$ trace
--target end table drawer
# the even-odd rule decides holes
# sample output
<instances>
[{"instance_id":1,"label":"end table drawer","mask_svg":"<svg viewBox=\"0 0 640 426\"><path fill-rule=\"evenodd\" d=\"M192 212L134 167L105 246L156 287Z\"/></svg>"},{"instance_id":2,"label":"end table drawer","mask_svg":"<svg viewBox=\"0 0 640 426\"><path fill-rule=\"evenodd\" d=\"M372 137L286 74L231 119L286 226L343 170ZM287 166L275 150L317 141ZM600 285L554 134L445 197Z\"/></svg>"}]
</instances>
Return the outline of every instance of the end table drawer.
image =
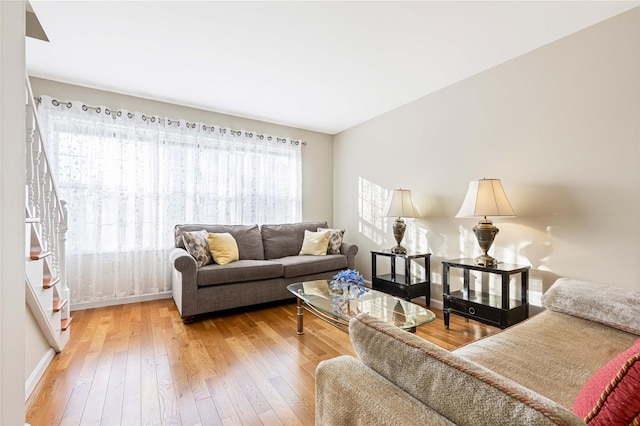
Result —
<instances>
[{"instance_id":1,"label":"end table drawer","mask_svg":"<svg viewBox=\"0 0 640 426\"><path fill-rule=\"evenodd\" d=\"M478 318L498 324L501 322L501 313L499 309L459 299L450 299L450 308L470 318Z\"/></svg>"}]
</instances>

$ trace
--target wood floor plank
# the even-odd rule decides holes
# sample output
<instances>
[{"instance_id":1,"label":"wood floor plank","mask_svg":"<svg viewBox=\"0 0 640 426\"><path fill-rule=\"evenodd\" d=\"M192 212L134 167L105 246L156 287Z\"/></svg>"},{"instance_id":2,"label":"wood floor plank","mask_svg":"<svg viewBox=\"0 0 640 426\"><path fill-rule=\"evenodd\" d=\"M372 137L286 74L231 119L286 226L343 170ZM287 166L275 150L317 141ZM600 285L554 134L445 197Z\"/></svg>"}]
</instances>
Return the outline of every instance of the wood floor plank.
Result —
<instances>
[{"instance_id":1,"label":"wood floor plank","mask_svg":"<svg viewBox=\"0 0 640 426\"><path fill-rule=\"evenodd\" d=\"M239 338L233 338L225 339L230 347L238 357L243 368L234 368L233 374L237 381L241 384L241 388L245 396L250 403L256 414L271 410L269 405L264 396L256 386L254 382L257 370L261 372L260 377L264 374L269 374L264 368L264 363L260 361L261 357L256 354L252 357L245 348L246 343L240 342Z\"/></svg>"},{"instance_id":2,"label":"wood floor plank","mask_svg":"<svg viewBox=\"0 0 640 426\"><path fill-rule=\"evenodd\" d=\"M310 425L314 423L314 408L305 402L293 388L282 378L279 377L268 380L271 381L270 382L282 397L287 404L291 409L304 425Z\"/></svg>"},{"instance_id":3,"label":"wood floor plank","mask_svg":"<svg viewBox=\"0 0 640 426\"><path fill-rule=\"evenodd\" d=\"M106 391L103 411L102 416L99 420L101 424L110 425L114 425L121 424L124 401L125 380L127 371L127 360L128 352L121 350L114 353L114 357ZM125 340L128 342L128 338Z\"/></svg>"},{"instance_id":4,"label":"wood floor plank","mask_svg":"<svg viewBox=\"0 0 640 426\"><path fill-rule=\"evenodd\" d=\"M82 365L82 368L67 402L66 407L61 420L61 424L80 424L81 419L83 414L93 378L94 373L97 365L99 354L94 352L88 352Z\"/></svg>"},{"instance_id":5,"label":"wood floor plank","mask_svg":"<svg viewBox=\"0 0 640 426\"><path fill-rule=\"evenodd\" d=\"M197 402L190 387L186 369L183 363L179 362L172 362L170 358L170 365L173 373L175 390L178 396L178 407L182 424L188 425L203 424L207 424L200 415ZM203 398L207 400L211 398Z\"/></svg>"},{"instance_id":6,"label":"wood floor plank","mask_svg":"<svg viewBox=\"0 0 640 426\"><path fill-rule=\"evenodd\" d=\"M129 341L129 337L131 333L131 328L133 321L132 314L133 316L133 309L132 304L127 304L121 306L119 318L120 320L117 327L115 334L114 332L116 346L114 350L118 352L126 351L128 346Z\"/></svg>"},{"instance_id":7,"label":"wood floor plank","mask_svg":"<svg viewBox=\"0 0 640 426\"><path fill-rule=\"evenodd\" d=\"M183 353L183 357L187 370L187 374L195 400L207 398L210 396L207 384L208 380L218 376L212 362L202 344L202 340L194 340L188 343Z\"/></svg>"},{"instance_id":8,"label":"wood floor plank","mask_svg":"<svg viewBox=\"0 0 640 426\"><path fill-rule=\"evenodd\" d=\"M98 361L89 392L80 423L86 425L91 425L100 424L107 393L108 384L110 379L113 357L103 353L104 356ZM113 355L113 351L109 354Z\"/></svg>"},{"instance_id":9,"label":"wood floor plank","mask_svg":"<svg viewBox=\"0 0 640 426\"><path fill-rule=\"evenodd\" d=\"M113 358L116 341L109 336L117 334L117 326L119 316L115 314L114 307L110 307L103 316L96 336L97 338L91 345L90 350L99 350L99 356L91 385L80 424L91 425L100 424L107 394L108 385L111 377L117 380L117 373L112 372ZM99 346L101 342L103 346Z\"/></svg>"},{"instance_id":10,"label":"wood floor plank","mask_svg":"<svg viewBox=\"0 0 640 426\"><path fill-rule=\"evenodd\" d=\"M222 420L222 425L231 426L237 426L242 424L240 418L236 415L229 417Z\"/></svg>"},{"instance_id":11,"label":"wood floor plank","mask_svg":"<svg viewBox=\"0 0 640 426\"><path fill-rule=\"evenodd\" d=\"M87 402L100 359L109 327L108 320L112 314L108 307L101 311L101 315L96 315L96 321L88 325L81 339L81 343L88 343L88 347L86 355L82 360L82 366L68 400L61 420L61 424L80 424L85 411Z\"/></svg>"},{"instance_id":12,"label":"wood floor plank","mask_svg":"<svg viewBox=\"0 0 640 426\"><path fill-rule=\"evenodd\" d=\"M285 425L278 417L274 411L270 410L262 413L259 415L262 425L268 426L272 426Z\"/></svg>"},{"instance_id":13,"label":"wood floor plank","mask_svg":"<svg viewBox=\"0 0 640 426\"><path fill-rule=\"evenodd\" d=\"M236 357L236 361L243 364L241 369L238 365L232 369L227 369L232 372L235 378L243 383L243 389L250 400L255 411L259 414L263 413L265 407L264 402L267 402L269 409L278 413L279 418L283 419L288 424L298 424L299 420L271 384L268 379L279 376L272 368L266 369L260 368L266 364L263 362L254 363L254 359L255 352L245 350L237 337L230 337L223 340L235 354L227 353L227 358ZM268 352L260 352L260 356L268 356ZM246 390L247 386L251 388L249 393ZM248 344L245 340L244 345Z\"/></svg>"},{"instance_id":14,"label":"wood floor plank","mask_svg":"<svg viewBox=\"0 0 640 426\"><path fill-rule=\"evenodd\" d=\"M182 423L179 411L177 397L174 386L170 363L167 355L156 356L156 367L158 387L158 396L160 407L160 417L163 425L179 425Z\"/></svg>"},{"instance_id":15,"label":"wood floor plank","mask_svg":"<svg viewBox=\"0 0 640 426\"><path fill-rule=\"evenodd\" d=\"M142 419L142 397L141 393L142 385L141 377L142 371L141 338L140 334L129 336L127 349L126 374L124 384L122 412L122 424L127 425L140 424Z\"/></svg>"},{"instance_id":16,"label":"wood floor plank","mask_svg":"<svg viewBox=\"0 0 640 426\"><path fill-rule=\"evenodd\" d=\"M142 425L157 425L161 424L161 416L156 367L155 356L155 349L153 339L153 333L150 318L154 316L152 309L143 311L141 326L141 406Z\"/></svg>"},{"instance_id":17,"label":"wood floor plank","mask_svg":"<svg viewBox=\"0 0 640 426\"><path fill-rule=\"evenodd\" d=\"M224 381L225 390L234 408L236 413L242 424L252 425L261 423L260 422L259 418L253 409L252 405L246 397L239 383L234 380Z\"/></svg>"},{"instance_id":18,"label":"wood floor plank","mask_svg":"<svg viewBox=\"0 0 640 426\"><path fill-rule=\"evenodd\" d=\"M306 313L304 335L296 335L296 303L273 304L204 315L191 324L185 325L171 299L74 312L70 341L63 353L56 356L27 402L26 421L33 425L83 424L126 425L151 424L218 425L222 424L277 425L313 424L315 405L315 369L322 360L341 355L355 356L348 334ZM444 328L442 311L434 309L436 320L417 329L417 335L449 350L496 332L495 328L452 315L449 329Z\"/></svg>"},{"instance_id":19,"label":"wood floor plank","mask_svg":"<svg viewBox=\"0 0 640 426\"><path fill-rule=\"evenodd\" d=\"M255 381L255 383L259 390L265 397L275 414L280 420L283 423L288 425L295 424L302 424L300 420L287 403L283 397L273 385L270 381L270 379L259 379Z\"/></svg>"},{"instance_id":20,"label":"wood floor plank","mask_svg":"<svg viewBox=\"0 0 640 426\"><path fill-rule=\"evenodd\" d=\"M223 422L227 419L237 416L232 402L225 390L225 383L219 378L215 379L207 379L206 382L213 402L219 417Z\"/></svg>"},{"instance_id":21,"label":"wood floor plank","mask_svg":"<svg viewBox=\"0 0 640 426\"><path fill-rule=\"evenodd\" d=\"M166 355L167 353L166 342L164 330L170 323L170 321L166 321L166 318L163 319L160 317L158 309L151 309L151 315L149 316L149 320L151 325L153 346L154 348L154 355L159 356Z\"/></svg>"},{"instance_id":22,"label":"wood floor plank","mask_svg":"<svg viewBox=\"0 0 640 426\"><path fill-rule=\"evenodd\" d=\"M222 423L212 398L207 398L196 401L196 405L198 410L198 414L201 420L201 425L210 425L212 426L221 425Z\"/></svg>"}]
</instances>

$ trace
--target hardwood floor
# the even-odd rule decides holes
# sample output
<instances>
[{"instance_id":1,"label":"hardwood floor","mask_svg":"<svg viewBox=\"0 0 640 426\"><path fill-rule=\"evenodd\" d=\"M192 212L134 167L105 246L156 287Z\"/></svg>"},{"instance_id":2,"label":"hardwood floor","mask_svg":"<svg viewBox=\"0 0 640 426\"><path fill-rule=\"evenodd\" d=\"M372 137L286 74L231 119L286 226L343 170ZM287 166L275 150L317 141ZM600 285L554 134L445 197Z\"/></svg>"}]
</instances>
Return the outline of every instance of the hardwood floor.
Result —
<instances>
[{"instance_id":1,"label":"hardwood floor","mask_svg":"<svg viewBox=\"0 0 640 426\"><path fill-rule=\"evenodd\" d=\"M56 355L44 376L27 402L26 422L32 425L113 425L164 424L203 425L226 424L266 425L295 424L312 425L314 421L315 394L314 371L320 361L345 354L355 356L347 334L310 315L305 314L305 335L296 335L295 302L204 316L192 324L183 325L172 299L155 301L74 312L71 339L63 353ZM433 309L438 319L417 329L417 334L447 349L451 349L499 330L452 315L449 331L444 329L441 311Z\"/></svg>"}]
</instances>

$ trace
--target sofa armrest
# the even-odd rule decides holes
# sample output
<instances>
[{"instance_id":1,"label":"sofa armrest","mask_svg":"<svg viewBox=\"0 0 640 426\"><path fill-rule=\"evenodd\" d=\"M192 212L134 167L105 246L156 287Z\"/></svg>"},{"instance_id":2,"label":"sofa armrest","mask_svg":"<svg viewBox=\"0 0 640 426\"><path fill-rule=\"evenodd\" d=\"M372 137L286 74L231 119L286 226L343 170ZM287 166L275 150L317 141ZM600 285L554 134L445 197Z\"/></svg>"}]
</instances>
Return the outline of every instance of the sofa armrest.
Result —
<instances>
[{"instance_id":1,"label":"sofa armrest","mask_svg":"<svg viewBox=\"0 0 640 426\"><path fill-rule=\"evenodd\" d=\"M636 292L568 278L559 278L542 297L542 306L549 310L563 313L592 321L635 334L640 335L640 292Z\"/></svg>"},{"instance_id":2,"label":"sofa armrest","mask_svg":"<svg viewBox=\"0 0 640 426\"><path fill-rule=\"evenodd\" d=\"M169 258L171 263L174 268L181 272L190 271L196 271L197 267L195 259L185 249L181 248L173 248L169 254Z\"/></svg>"},{"instance_id":3,"label":"sofa armrest","mask_svg":"<svg viewBox=\"0 0 640 426\"><path fill-rule=\"evenodd\" d=\"M347 269L355 269L355 257L358 251L358 246L354 244L343 242L341 245L340 250L341 254L346 255L348 263Z\"/></svg>"},{"instance_id":4,"label":"sofa armrest","mask_svg":"<svg viewBox=\"0 0 640 426\"><path fill-rule=\"evenodd\" d=\"M195 259L183 248L174 248L169 253L169 260L172 268L172 295L180 313L183 318L194 316L197 312L197 268Z\"/></svg>"},{"instance_id":5,"label":"sofa armrest","mask_svg":"<svg viewBox=\"0 0 640 426\"><path fill-rule=\"evenodd\" d=\"M316 370L316 404L315 425L417 425L450 426L452 423L355 359L349 356L341 356L336 358L320 362Z\"/></svg>"},{"instance_id":6,"label":"sofa armrest","mask_svg":"<svg viewBox=\"0 0 640 426\"><path fill-rule=\"evenodd\" d=\"M392 325L365 314L361 314L350 321L349 330L354 349L364 364L452 422L461 425L501 425L505 424L542 425L585 425L581 419L565 407L486 368Z\"/></svg>"}]
</instances>

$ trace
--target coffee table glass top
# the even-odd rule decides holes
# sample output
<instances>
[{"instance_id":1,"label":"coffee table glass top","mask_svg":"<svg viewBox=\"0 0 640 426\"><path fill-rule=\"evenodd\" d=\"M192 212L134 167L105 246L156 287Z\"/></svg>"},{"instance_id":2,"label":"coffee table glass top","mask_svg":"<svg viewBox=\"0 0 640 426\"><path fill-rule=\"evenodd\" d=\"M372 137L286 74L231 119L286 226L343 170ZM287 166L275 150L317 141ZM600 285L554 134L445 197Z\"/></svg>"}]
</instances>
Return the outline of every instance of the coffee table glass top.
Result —
<instances>
[{"instance_id":1,"label":"coffee table glass top","mask_svg":"<svg viewBox=\"0 0 640 426\"><path fill-rule=\"evenodd\" d=\"M340 295L334 295L329 293L329 280L318 280L291 284L286 288L311 307L319 310L323 313L339 318L347 322L352 318L361 313L366 313L376 318L395 325L404 329L412 329L435 320L435 314L427 309L408 301L397 298L382 292L370 289L359 297L351 299L345 299Z\"/></svg>"}]
</instances>

